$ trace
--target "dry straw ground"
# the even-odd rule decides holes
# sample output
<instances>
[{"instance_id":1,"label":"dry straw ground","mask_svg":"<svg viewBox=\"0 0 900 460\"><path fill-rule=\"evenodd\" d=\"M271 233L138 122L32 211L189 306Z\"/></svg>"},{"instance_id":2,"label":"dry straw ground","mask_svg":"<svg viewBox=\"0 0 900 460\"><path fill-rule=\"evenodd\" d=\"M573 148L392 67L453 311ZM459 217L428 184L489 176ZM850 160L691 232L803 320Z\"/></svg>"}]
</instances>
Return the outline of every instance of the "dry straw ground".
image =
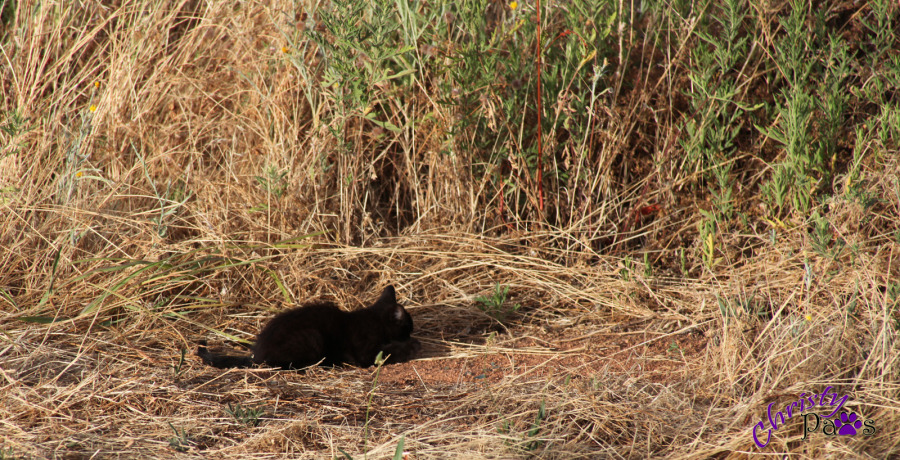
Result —
<instances>
[{"instance_id":1,"label":"dry straw ground","mask_svg":"<svg viewBox=\"0 0 900 460\"><path fill-rule=\"evenodd\" d=\"M597 46L600 52L575 59L604 88L577 111L567 104L585 100L584 86L559 84L545 112L544 211L535 180L534 107L506 107L516 89L533 105L533 37L533 5L492 3L478 12L492 30L510 33L500 49L464 55L463 12L479 2L391 2L432 18L402 53L382 60L337 44L327 24L328 2L141 0L54 2L0 1L0 120L0 458L332 458L391 458L401 440L409 458L737 458L789 452L792 458L886 458L900 453L900 356L898 352L900 248L896 89L865 56L887 43L870 6L853 2L752 2L739 28L747 44L745 60L712 78L733 78L741 105L732 142L704 161L690 161L687 120L694 120L702 28L717 32L718 9L688 2L596 2L613 25L594 38L563 20L584 1L550 5L544 38L548 60L565 47ZM192 353L201 338L226 348L251 337L273 312L311 300L333 300L349 310L369 303L386 284L395 284L425 347L419 360L378 369L220 370L204 366ZM819 10L827 29L848 42L854 64L837 90L847 94L840 124L827 132L825 109L815 109L809 133L834 138L833 152L783 206L764 197L792 154L764 129L785 123L777 108L791 78L780 48L792 7L805 8L803 31L814 31ZM751 435L771 403L775 411L828 388L848 397L845 408L874 423L874 435L828 436L820 429L804 437L803 417L792 416L761 449ZM387 81L327 81L380 63L410 64L415 71ZM452 70L497 55L497 74L477 83ZM493 311L477 300L499 286L510 288ZM503 73L519 59L527 70L520 80ZM546 66L547 92L563 67ZM896 7L881 28L896 35ZM719 186L708 171L728 166ZM897 56L890 45L879 63Z\"/></svg>"}]
</instances>

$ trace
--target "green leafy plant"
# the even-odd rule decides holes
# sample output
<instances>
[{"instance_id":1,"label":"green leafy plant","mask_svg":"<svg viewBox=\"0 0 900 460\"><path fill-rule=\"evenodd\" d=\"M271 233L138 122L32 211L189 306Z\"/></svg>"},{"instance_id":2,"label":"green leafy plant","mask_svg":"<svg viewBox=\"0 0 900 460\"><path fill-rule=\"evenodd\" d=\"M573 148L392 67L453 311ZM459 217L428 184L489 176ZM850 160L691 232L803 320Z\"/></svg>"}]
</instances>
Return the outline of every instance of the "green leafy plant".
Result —
<instances>
[{"instance_id":1,"label":"green leafy plant","mask_svg":"<svg viewBox=\"0 0 900 460\"><path fill-rule=\"evenodd\" d=\"M370 421L370 412L378 383L378 378L381 370L385 362L386 357L384 356L382 351L379 351L375 358L375 363L376 369L375 369L372 387L368 395L366 409L364 429L364 447L367 443L369 433L368 429Z\"/></svg>"},{"instance_id":2,"label":"green leafy plant","mask_svg":"<svg viewBox=\"0 0 900 460\"><path fill-rule=\"evenodd\" d=\"M544 441L538 437L542 428L542 424L547 417L546 405L546 401L542 399L541 403L535 416L535 420L531 424L530 428L526 431L524 435L518 435L513 437L522 441L514 441L515 445L520 448L529 451L534 451L543 445ZM503 418L500 422L497 428L498 433L506 435L513 435L513 425L508 419ZM507 440L507 443L512 444L511 440Z\"/></svg>"},{"instance_id":3,"label":"green leafy plant","mask_svg":"<svg viewBox=\"0 0 900 460\"><path fill-rule=\"evenodd\" d=\"M632 258L630 254L624 256L622 263L622 268L619 269L619 273L621 277L624 281L628 281L631 279L631 275L633 268L634 263Z\"/></svg>"},{"instance_id":4,"label":"green leafy plant","mask_svg":"<svg viewBox=\"0 0 900 460\"><path fill-rule=\"evenodd\" d=\"M183 369L183 365L185 362L185 358L187 350L183 347L180 351L180 357L177 363L173 364L173 368L176 379L180 375Z\"/></svg>"},{"instance_id":5,"label":"green leafy plant","mask_svg":"<svg viewBox=\"0 0 900 460\"><path fill-rule=\"evenodd\" d=\"M547 416L545 400L542 400L535 418L535 420L527 433L528 440L524 446L526 450L533 451L543 445L544 441L538 438L541 431L543 421L547 418Z\"/></svg>"},{"instance_id":6,"label":"green leafy plant","mask_svg":"<svg viewBox=\"0 0 900 460\"><path fill-rule=\"evenodd\" d=\"M673 341L672 341L667 349L667 353L674 354L681 354L683 353L677 342Z\"/></svg>"},{"instance_id":7,"label":"green leafy plant","mask_svg":"<svg viewBox=\"0 0 900 460\"><path fill-rule=\"evenodd\" d=\"M265 168L263 176L253 176L262 189L268 194L272 194L279 198L282 197L287 189L288 185L286 178L288 171L279 171L274 165L270 165Z\"/></svg>"},{"instance_id":8,"label":"green leafy plant","mask_svg":"<svg viewBox=\"0 0 900 460\"><path fill-rule=\"evenodd\" d=\"M692 83L692 90L687 93L692 109L688 113L682 129L686 135L679 140L686 153L686 168L692 171L705 181L711 196L717 221L724 223L732 219L734 213L733 178L734 157L736 150L735 142L742 126L745 112L757 110L760 106L748 107L741 101L738 86L738 70L748 58L750 38L755 30L745 31L743 24L747 9L744 0L727 0L716 6L705 16L696 34L699 40L692 50L693 64L688 75Z\"/></svg>"},{"instance_id":9,"label":"green leafy plant","mask_svg":"<svg viewBox=\"0 0 900 460\"><path fill-rule=\"evenodd\" d=\"M708 269L712 269L720 262L720 258L716 257L715 245L717 232L717 222L714 214L700 209L700 211L704 218L697 224L698 226L700 241L700 251L702 260L704 264Z\"/></svg>"},{"instance_id":10,"label":"green leafy plant","mask_svg":"<svg viewBox=\"0 0 900 460\"><path fill-rule=\"evenodd\" d=\"M863 163L870 144L872 141L871 130L863 126L856 127L856 140L853 151L853 156L848 170L843 180L843 195L846 200L858 203L864 210L868 210L876 201L868 186L868 182L864 178L862 173Z\"/></svg>"},{"instance_id":11,"label":"green leafy plant","mask_svg":"<svg viewBox=\"0 0 900 460\"><path fill-rule=\"evenodd\" d=\"M21 115L18 110L13 110L8 112L1 125L0 126L0 132L6 134L10 138L14 138L24 131L31 129L30 120ZM18 153L24 145L19 145L14 148L9 149L4 153L3 157Z\"/></svg>"},{"instance_id":12,"label":"green leafy plant","mask_svg":"<svg viewBox=\"0 0 900 460\"><path fill-rule=\"evenodd\" d=\"M238 423L251 427L259 426L259 418L264 412L263 407L244 407L239 403L232 405L230 402L224 412L233 417Z\"/></svg>"},{"instance_id":13,"label":"green leafy plant","mask_svg":"<svg viewBox=\"0 0 900 460\"><path fill-rule=\"evenodd\" d=\"M8 449L0 447L0 460L17 460L22 459L27 457L18 455L12 447Z\"/></svg>"},{"instance_id":14,"label":"green leafy plant","mask_svg":"<svg viewBox=\"0 0 900 460\"><path fill-rule=\"evenodd\" d=\"M522 306L516 303L511 305L507 303L507 299L509 290L509 285L503 286L497 283L492 294L488 296L480 296L475 299L479 304L479 308L484 312L501 323L504 323L511 315L516 313Z\"/></svg>"},{"instance_id":15,"label":"green leafy plant","mask_svg":"<svg viewBox=\"0 0 900 460\"><path fill-rule=\"evenodd\" d=\"M169 439L169 444L171 448L179 452L185 452L196 444L194 440L189 436L187 434L184 428L180 430L176 429L171 423L168 424L173 431L175 436Z\"/></svg>"},{"instance_id":16,"label":"green leafy plant","mask_svg":"<svg viewBox=\"0 0 900 460\"><path fill-rule=\"evenodd\" d=\"M896 7L891 0L872 0L866 3L871 9L871 16L865 15L860 18L860 22L868 29L875 34L874 40L871 42L874 46L874 52L866 54L870 59L869 66L876 67L883 61L882 58L889 50L893 49L893 45L896 39L893 32L892 17Z\"/></svg>"},{"instance_id":17,"label":"green leafy plant","mask_svg":"<svg viewBox=\"0 0 900 460\"><path fill-rule=\"evenodd\" d=\"M846 80L851 73L850 64L850 58L847 43L838 35L829 37L827 57L825 59L825 76L821 81L818 91L822 97L818 98L819 108L825 118L820 127L820 134L815 147L816 151L816 159L813 166L818 168L822 174L828 174L828 169L824 167L827 162L833 162L838 152L838 144L848 105L849 96L848 92L843 90Z\"/></svg>"},{"instance_id":18,"label":"green leafy plant","mask_svg":"<svg viewBox=\"0 0 900 460\"><path fill-rule=\"evenodd\" d=\"M818 161L814 161L811 134L811 121L814 106L812 98L801 86L781 90L786 103L777 103L778 117L782 121L779 125L769 129L764 129L765 134L783 146L785 154L784 161L774 164L773 180L763 186L764 195L782 212L788 203L795 209L801 212L808 212L812 203L812 195L815 190L816 182L812 176L812 170L822 166Z\"/></svg>"},{"instance_id":19,"label":"green leafy plant","mask_svg":"<svg viewBox=\"0 0 900 460\"><path fill-rule=\"evenodd\" d=\"M724 319L726 324L730 324L732 319L733 318L738 318L739 312L734 304L727 299L723 297L717 295L716 298L719 309L721 314Z\"/></svg>"},{"instance_id":20,"label":"green leafy plant","mask_svg":"<svg viewBox=\"0 0 900 460\"><path fill-rule=\"evenodd\" d=\"M440 103L452 109L456 118L446 150L472 152L477 159L472 168L473 175L490 179L496 191L501 214L518 217L532 209L534 195L542 180L548 188L581 186L585 178L574 173L584 166L584 153L591 148L590 127L595 116L595 103L608 89L604 57L612 53L611 35L622 18L615 1L576 0L567 4L570 14L560 15L559 22L545 26L544 33L551 38L537 48L537 28L534 20L525 20L520 9L508 8L487 0L466 0L451 7L452 23L438 24L432 36L435 43L451 41L455 51L450 55L453 65L433 69L440 75ZM548 138L563 134L581 140L578 150L583 154L540 160L537 142L538 134ZM536 99L537 78L541 78L540 105ZM552 70L538 73L535 68L539 59L543 68ZM538 171L539 162L548 171Z\"/></svg>"},{"instance_id":21,"label":"green leafy plant","mask_svg":"<svg viewBox=\"0 0 900 460\"><path fill-rule=\"evenodd\" d=\"M157 235L164 239L168 234L168 229L173 216L177 214L184 206L187 201L192 197L192 194L185 191L186 186L183 180L171 181L166 181L165 191L160 190L163 188L150 176L144 157L136 146L132 145L132 149L141 164L144 175L153 190L158 206L158 214L150 219L157 225Z\"/></svg>"},{"instance_id":22,"label":"green leafy plant","mask_svg":"<svg viewBox=\"0 0 900 460\"><path fill-rule=\"evenodd\" d=\"M817 211L814 211L810 219L812 228L810 232L811 244L815 252L824 258L837 259L840 255L845 247L845 242L839 239L835 239L831 230L831 225L826 217L821 214Z\"/></svg>"},{"instance_id":23,"label":"green leafy plant","mask_svg":"<svg viewBox=\"0 0 900 460\"><path fill-rule=\"evenodd\" d=\"M392 460L403 460L404 456L404 451L403 451L405 443L405 436L401 436L399 440L393 457L392 456Z\"/></svg>"},{"instance_id":24,"label":"green leafy plant","mask_svg":"<svg viewBox=\"0 0 900 460\"><path fill-rule=\"evenodd\" d=\"M321 88L326 95L339 103L336 118L337 124L328 127L339 142L344 142L349 117L361 117L383 128L397 132L400 128L386 121L379 120L377 88L392 80L397 79L416 71L401 58L413 49L412 45L396 43L395 36L401 26L396 16L395 3L389 0L378 0L371 2L356 0L337 0L318 10L320 28L313 28L306 31L306 36L319 47L324 56Z\"/></svg>"}]
</instances>

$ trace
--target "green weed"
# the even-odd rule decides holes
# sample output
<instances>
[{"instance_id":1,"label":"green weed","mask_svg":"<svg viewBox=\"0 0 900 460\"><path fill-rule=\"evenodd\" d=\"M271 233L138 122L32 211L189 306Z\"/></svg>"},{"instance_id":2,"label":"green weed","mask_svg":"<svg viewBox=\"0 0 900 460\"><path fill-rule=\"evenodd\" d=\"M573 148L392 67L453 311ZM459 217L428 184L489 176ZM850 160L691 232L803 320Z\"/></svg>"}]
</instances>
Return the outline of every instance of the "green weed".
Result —
<instances>
[{"instance_id":1,"label":"green weed","mask_svg":"<svg viewBox=\"0 0 900 460\"><path fill-rule=\"evenodd\" d=\"M688 74L692 84L691 91L686 93L690 98L691 110L682 128L685 135L679 139L685 151L686 168L702 175L712 198L716 220L722 223L730 221L734 213L733 178L734 156L736 152L736 139L743 125L745 112L757 110L760 106L748 107L742 102L739 88L740 68L749 57L749 42L756 30L745 30L744 21L747 9L745 0L728 0L705 15L697 32L698 42L692 50L692 65Z\"/></svg>"},{"instance_id":2,"label":"green weed","mask_svg":"<svg viewBox=\"0 0 900 460\"><path fill-rule=\"evenodd\" d=\"M490 296L480 296L475 299L480 305L478 305L481 310L501 323L505 323L508 318L519 310L521 306L518 304L507 305L507 299L509 290L509 286L502 286L498 283Z\"/></svg>"},{"instance_id":3,"label":"green weed","mask_svg":"<svg viewBox=\"0 0 900 460\"><path fill-rule=\"evenodd\" d=\"M132 150L140 163L145 177L152 189L158 205L158 214L150 219L155 223L157 228L157 235L161 238L165 238L168 234L168 229L173 218L185 205L192 195L185 190L186 185L181 179L174 182L170 181L166 181L165 191L162 191L162 187L151 177L145 160L143 155L136 146L132 143Z\"/></svg>"},{"instance_id":4,"label":"green weed","mask_svg":"<svg viewBox=\"0 0 900 460\"><path fill-rule=\"evenodd\" d=\"M20 460L26 458L25 456L18 455L13 448L5 449L7 448L0 448L0 460Z\"/></svg>"},{"instance_id":5,"label":"green weed","mask_svg":"<svg viewBox=\"0 0 900 460\"><path fill-rule=\"evenodd\" d=\"M195 441L187 434L184 428L180 430L176 429L171 423L168 424L176 436L169 438L169 446L173 449L179 452L185 452L196 445Z\"/></svg>"},{"instance_id":6,"label":"green weed","mask_svg":"<svg viewBox=\"0 0 900 460\"><path fill-rule=\"evenodd\" d=\"M874 49L873 52L867 53L870 67L877 68L883 62L883 58L893 47L896 39L893 30L892 18L896 5L890 0L872 0L867 2L867 6L871 8L871 15L863 15L859 21L875 35L871 43Z\"/></svg>"},{"instance_id":7,"label":"green weed","mask_svg":"<svg viewBox=\"0 0 900 460\"><path fill-rule=\"evenodd\" d=\"M364 450L366 447L369 433L370 413L378 382L378 378L381 370L385 362L386 357L384 356L382 351L379 351L375 358L375 363L376 368L374 374L372 387L368 394L365 417L364 432Z\"/></svg>"},{"instance_id":8,"label":"green weed","mask_svg":"<svg viewBox=\"0 0 900 460\"><path fill-rule=\"evenodd\" d=\"M263 176L254 176L255 179L262 189L268 194L281 198L287 190L288 184L286 177L289 171L279 171L274 165L270 165L265 168Z\"/></svg>"},{"instance_id":9,"label":"green weed","mask_svg":"<svg viewBox=\"0 0 900 460\"><path fill-rule=\"evenodd\" d=\"M177 363L173 364L173 369L176 379L180 375L183 369L183 366L185 362L185 357L188 349L182 348L180 351L180 357Z\"/></svg>"},{"instance_id":10,"label":"green weed","mask_svg":"<svg viewBox=\"0 0 900 460\"><path fill-rule=\"evenodd\" d=\"M378 109L377 88L388 82L413 73L416 69L401 57L411 52L414 47L398 43L396 31L400 28L395 9L396 3L390 0L378 0L374 2L365 2L357 0L337 0L318 10L320 27L308 29L306 35L325 56L322 65L321 91L329 98L339 103L334 126L329 126L338 142L344 143L349 117L361 117L377 125L395 132L401 129L381 119L382 113Z\"/></svg>"},{"instance_id":11,"label":"green weed","mask_svg":"<svg viewBox=\"0 0 900 460\"><path fill-rule=\"evenodd\" d=\"M619 269L619 273L623 281L629 281L632 275L634 262L631 255L626 254L622 261L622 268Z\"/></svg>"},{"instance_id":12,"label":"green weed","mask_svg":"<svg viewBox=\"0 0 900 460\"><path fill-rule=\"evenodd\" d=\"M683 354L683 353L679 345L674 341L672 341L667 349L667 353L672 354Z\"/></svg>"},{"instance_id":13,"label":"green weed","mask_svg":"<svg viewBox=\"0 0 900 460\"><path fill-rule=\"evenodd\" d=\"M528 440L525 445L526 450L533 451L543 445L544 441L537 438L541 431L543 422L547 416L545 400L542 400L535 418L535 420L527 433Z\"/></svg>"},{"instance_id":14,"label":"green weed","mask_svg":"<svg viewBox=\"0 0 900 460\"><path fill-rule=\"evenodd\" d=\"M717 230L717 221L715 215L709 211L699 210L704 218L697 224L700 238L700 248L701 258L705 267L711 270L721 261L721 258L717 258L715 249Z\"/></svg>"},{"instance_id":15,"label":"green weed","mask_svg":"<svg viewBox=\"0 0 900 460\"><path fill-rule=\"evenodd\" d=\"M541 403L535 416L535 420L531 424L530 428L520 437L521 441L515 443L516 446L527 451L534 451L541 447L545 441L539 438L543 422L547 419L546 402L542 399ZM513 426L509 420L504 419L499 422L497 430L498 433L506 435L513 435Z\"/></svg>"},{"instance_id":16,"label":"green weed","mask_svg":"<svg viewBox=\"0 0 900 460\"><path fill-rule=\"evenodd\" d=\"M259 417L264 414L264 407L244 407L239 403L232 405L230 402L224 411L239 423L251 427L259 426Z\"/></svg>"},{"instance_id":17,"label":"green weed","mask_svg":"<svg viewBox=\"0 0 900 460\"><path fill-rule=\"evenodd\" d=\"M679 248L678 252L679 262L679 266L681 274L685 278L689 277L689 271L687 265L687 258L685 248Z\"/></svg>"},{"instance_id":18,"label":"green weed","mask_svg":"<svg viewBox=\"0 0 900 460\"><path fill-rule=\"evenodd\" d=\"M737 318L739 314L736 306L731 303L728 299L721 297L717 295L716 298L719 309L722 316L726 324L730 324L732 318Z\"/></svg>"}]
</instances>

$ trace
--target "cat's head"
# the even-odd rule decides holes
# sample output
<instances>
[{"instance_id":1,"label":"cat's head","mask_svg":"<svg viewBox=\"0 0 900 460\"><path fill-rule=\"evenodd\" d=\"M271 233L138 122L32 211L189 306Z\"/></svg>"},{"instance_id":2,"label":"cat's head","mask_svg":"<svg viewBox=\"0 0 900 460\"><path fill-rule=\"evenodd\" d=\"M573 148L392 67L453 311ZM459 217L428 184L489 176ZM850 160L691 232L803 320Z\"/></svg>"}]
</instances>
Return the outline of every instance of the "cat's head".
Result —
<instances>
[{"instance_id":1,"label":"cat's head","mask_svg":"<svg viewBox=\"0 0 900 460\"><path fill-rule=\"evenodd\" d=\"M413 329L413 324L412 319L408 312L397 302L395 290L393 286L387 286L383 291L380 297L370 308L378 313L387 336L387 340L400 341L409 339L411 333Z\"/></svg>"}]
</instances>

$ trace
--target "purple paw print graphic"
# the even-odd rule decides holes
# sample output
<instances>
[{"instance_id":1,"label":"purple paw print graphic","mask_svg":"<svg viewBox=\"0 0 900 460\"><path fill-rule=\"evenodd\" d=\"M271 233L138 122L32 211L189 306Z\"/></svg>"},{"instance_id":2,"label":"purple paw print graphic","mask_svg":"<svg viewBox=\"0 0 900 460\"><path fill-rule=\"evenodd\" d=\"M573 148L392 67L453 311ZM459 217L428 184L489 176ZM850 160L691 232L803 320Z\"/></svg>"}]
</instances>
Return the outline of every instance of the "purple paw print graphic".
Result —
<instances>
[{"instance_id":1,"label":"purple paw print graphic","mask_svg":"<svg viewBox=\"0 0 900 460\"><path fill-rule=\"evenodd\" d=\"M838 435L848 435L852 436L857 434L857 430L861 428L862 424L861 420L858 420L856 414L851 412L849 415L845 412L841 412L840 417L834 420L834 424Z\"/></svg>"}]
</instances>

